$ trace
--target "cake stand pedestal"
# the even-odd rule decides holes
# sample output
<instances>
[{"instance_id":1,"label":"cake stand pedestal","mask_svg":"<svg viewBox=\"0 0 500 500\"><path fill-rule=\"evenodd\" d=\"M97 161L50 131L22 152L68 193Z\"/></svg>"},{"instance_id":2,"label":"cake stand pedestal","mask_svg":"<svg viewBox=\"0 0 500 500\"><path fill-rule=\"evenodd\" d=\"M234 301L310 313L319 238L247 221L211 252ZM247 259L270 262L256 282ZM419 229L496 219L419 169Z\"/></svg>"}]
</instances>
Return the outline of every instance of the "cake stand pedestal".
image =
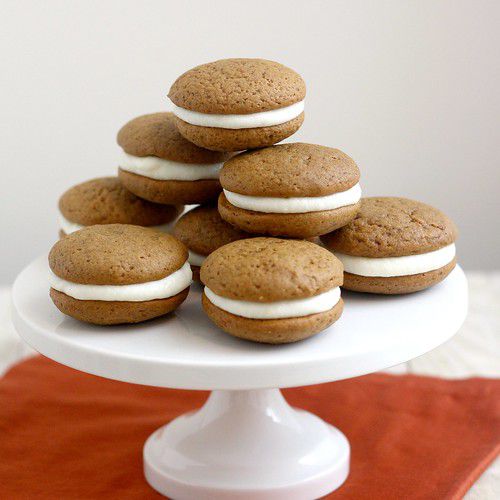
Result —
<instances>
[{"instance_id":1,"label":"cake stand pedestal","mask_svg":"<svg viewBox=\"0 0 500 500\"><path fill-rule=\"evenodd\" d=\"M13 321L21 337L37 351L63 364L88 373L126 382L163 387L213 391L200 410L179 417L152 434L144 445L144 470L147 481L157 491L174 499L260 500L312 500L323 496L339 487L349 475L350 445L342 433L313 414L289 407L278 388L315 384L363 375L407 361L433 349L453 336L465 319L467 308L467 285L463 271L458 267L441 283L425 291L405 296L378 296L343 292L346 310L338 322L320 334L299 343L277 346L256 344L234 338L218 330L204 314L200 305L200 287L195 284L185 304L172 315L139 325L100 327L84 324L63 315L52 304L48 295L46 258L40 258L27 267L18 277L13 288Z\"/></svg>"}]
</instances>

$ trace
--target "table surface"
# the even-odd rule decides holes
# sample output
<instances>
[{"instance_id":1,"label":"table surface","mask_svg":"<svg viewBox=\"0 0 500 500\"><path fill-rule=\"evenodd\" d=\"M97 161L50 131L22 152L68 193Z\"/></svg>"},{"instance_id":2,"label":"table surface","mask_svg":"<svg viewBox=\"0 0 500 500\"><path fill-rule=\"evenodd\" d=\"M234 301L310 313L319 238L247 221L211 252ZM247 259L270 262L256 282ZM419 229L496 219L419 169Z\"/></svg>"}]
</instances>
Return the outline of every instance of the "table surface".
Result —
<instances>
[{"instance_id":1,"label":"table surface","mask_svg":"<svg viewBox=\"0 0 500 500\"><path fill-rule=\"evenodd\" d=\"M367 294L344 293L345 309L339 321L321 333L302 342L277 346L258 344L238 339L224 333L211 323L202 310L200 301L201 287L194 285L187 301L172 315L142 324L104 327L85 324L63 315L57 310L48 297L46 257L33 262L20 274L13 287L14 324L22 338L38 351L59 362L83 371L108 378L149 385L190 389L251 389L306 385L342 379L377 371L411 359L433 349L453 336L464 321L467 309L467 283L463 271L458 267L440 284L419 293L399 296L379 296Z\"/></svg>"}]
</instances>

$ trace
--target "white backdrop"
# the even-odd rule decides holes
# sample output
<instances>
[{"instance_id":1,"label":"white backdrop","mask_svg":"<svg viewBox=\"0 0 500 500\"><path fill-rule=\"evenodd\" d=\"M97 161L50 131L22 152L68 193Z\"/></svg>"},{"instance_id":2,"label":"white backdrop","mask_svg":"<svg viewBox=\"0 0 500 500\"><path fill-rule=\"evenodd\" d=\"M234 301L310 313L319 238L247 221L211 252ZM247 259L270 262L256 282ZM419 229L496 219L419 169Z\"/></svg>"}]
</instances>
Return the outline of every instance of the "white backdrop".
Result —
<instances>
[{"instance_id":1,"label":"white backdrop","mask_svg":"<svg viewBox=\"0 0 500 500\"><path fill-rule=\"evenodd\" d=\"M354 157L361 169L365 195L402 195L434 204L455 219L460 229L459 258L467 268L498 268L499 245L500 117L500 3L493 1L400 1L242 1L234 0L190 1L34 1L0 0L0 135L2 143L0 150L0 281L8 282L29 259L48 250L57 236L56 199L70 185L96 176L114 174L118 150L114 138L119 126L136 115L166 109L168 88L177 75L197 64L225 57L261 57L280 61L302 73L308 86L305 126L292 139L338 147Z\"/></svg>"}]
</instances>

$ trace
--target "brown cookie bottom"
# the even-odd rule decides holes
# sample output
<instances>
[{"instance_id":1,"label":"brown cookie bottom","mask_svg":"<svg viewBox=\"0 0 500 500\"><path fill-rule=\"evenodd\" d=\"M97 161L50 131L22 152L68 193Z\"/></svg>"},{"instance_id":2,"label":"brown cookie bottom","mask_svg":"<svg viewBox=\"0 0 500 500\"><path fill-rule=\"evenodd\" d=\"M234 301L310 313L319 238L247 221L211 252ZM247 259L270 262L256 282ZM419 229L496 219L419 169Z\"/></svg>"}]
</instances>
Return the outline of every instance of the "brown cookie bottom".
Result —
<instances>
[{"instance_id":1,"label":"brown cookie bottom","mask_svg":"<svg viewBox=\"0 0 500 500\"><path fill-rule=\"evenodd\" d=\"M189 286L177 295L163 299L158 299L142 302L112 301L78 300L52 288L50 290L50 296L55 305L62 313L84 322L99 325L111 325L129 323L137 323L164 315L176 309L186 298L189 292Z\"/></svg>"},{"instance_id":2,"label":"brown cookie bottom","mask_svg":"<svg viewBox=\"0 0 500 500\"><path fill-rule=\"evenodd\" d=\"M360 208L360 203L343 207L333 210L299 213L284 214L278 213L266 213L242 209L231 204L222 192L219 197L218 206L221 217L227 222L249 233L273 236L284 236L296 238L311 238L328 233L345 225L355 218Z\"/></svg>"},{"instance_id":3,"label":"brown cookie bottom","mask_svg":"<svg viewBox=\"0 0 500 500\"><path fill-rule=\"evenodd\" d=\"M190 266L192 271L193 276L193 280L197 281L201 283L200 276L200 272L201 266L196 266L191 264Z\"/></svg>"},{"instance_id":4,"label":"brown cookie bottom","mask_svg":"<svg viewBox=\"0 0 500 500\"><path fill-rule=\"evenodd\" d=\"M120 169L119 170L119 177L124 186L135 195L146 200L163 204L202 204L215 201L222 189L218 180L214 179L210 179L191 181L165 180L159 180L150 178Z\"/></svg>"},{"instance_id":5,"label":"brown cookie bottom","mask_svg":"<svg viewBox=\"0 0 500 500\"><path fill-rule=\"evenodd\" d=\"M404 294L411 293L425 289L442 281L449 275L456 265L456 259L445 266L435 270L414 275L391 277L367 277L344 272L344 281L343 288L353 291L380 294Z\"/></svg>"},{"instance_id":6,"label":"brown cookie bottom","mask_svg":"<svg viewBox=\"0 0 500 500\"><path fill-rule=\"evenodd\" d=\"M176 124L179 131L183 136L191 142L199 146L210 150L219 151L239 151L269 146L277 143L290 136L298 130L302 124L304 119L304 112L290 121L278 125L264 127L241 129L226 129L222 128L198 126L190 124L176 117Z\"/></svg>"},{"instance_id":7,"label":"brown cookie bottom","mask_svg":"<svg viewBox=\"0 0 500 500\"><path fill-rule=\"evenodd\" d=\"M343 309L343 303L342 298L330 311L305 316L280 319L250 319L232 314L217 307L202 293L202 305L207 315L219 328L236 337L260 343L277 344L291 343L305 339L324 330L341 316Z\"/></svg>"}]
</instances>

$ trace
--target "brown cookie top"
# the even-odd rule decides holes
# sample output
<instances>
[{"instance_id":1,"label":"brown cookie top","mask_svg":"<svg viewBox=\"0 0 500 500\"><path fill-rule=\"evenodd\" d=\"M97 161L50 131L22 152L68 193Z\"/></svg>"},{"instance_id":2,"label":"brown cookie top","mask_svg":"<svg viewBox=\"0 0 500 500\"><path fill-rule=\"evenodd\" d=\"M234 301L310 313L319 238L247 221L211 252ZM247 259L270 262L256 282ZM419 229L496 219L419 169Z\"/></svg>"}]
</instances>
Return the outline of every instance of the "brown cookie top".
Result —
<instances>
[{"instance_id":1,"label":"brown cookie top","mask_svg":"<svg viewBox=\"0 0 500 500\"><path fill-rule=\"evenodd\" d=\"M254 196L285 197L306 197L323 196L347 190L355 185L359 181L360 173L356 163L347 155L340 150L318 145L302 143L287 143L256 150L248 151L235 156L225 163L220 174L220 181L223 188L236 193Z\"/></svg>"},{"instance_id":2,"label":"brown cookie top","mask_svg":"<svg viewBox=\"0 0 500 500\"><path fill-rule=\"evenodd\" d=\"M246 59L224 59L198 66L182 74L174 83L170 89L168 96L175 105L190 110L211 114L246 114L271 110L288 106L303 100L306 93L305 83L300 75L291 69L277 62L261 59Z\"/></svg>"},{"instance_id":3,"label":"brown cookie top","mask_svg":"<svg viewBox=\"0 0 500 500\"><path fill-rule=\"evenodd\" d=\"M454 223L438 209L420 202L404 198L390 197L371 197L361 199L361 208L356 218L345 226L329 234L322 236L321 240L328 249L349 255L369 257L393 257L426 253L446 246L454 242L457 237L457 229Z\"/></svg>"},{"instance_id":4,"label":"brown cookie top","mask_svg":"<svg viewBox=\"0 0 500 500\"><path fill-rule=\"evenodd\" d=\"M222 162L229 158L231 154L207 150L197 146L187 140L178 132L173 114L168 112L161 112L137 117L125 124L118 133L117 142L127 154L140 157L149 156L155 156L161 158L184 163L212 164Z\"/></svg>"},{"instance_id":5,"label":"brown cookie top","mask_svg":"<svg viewBox=\"0 0 500 500\"><path fill-rule=\"evenodd\" d=\"M162 279L179 269L187 261L188 253L184 245L171 235L151 229L138 226L119 224L90 226L70 234L57 242L52 248L49 255L49 265L54 274L68 281L84 284L107 285L124 285L147 282Z\"/></svg>"},{"instance_id":6,"label":"brown cookie top","mask_svg":"<svg viewBox=\"0 0 500 500\"><path fill-rule=\"evenodd\" d=\"M253 237L251 235L234 227L222 219L216 205L202 205L189 211L180 218L177 222L174 229L174 235L191 250L202 255L208 255L218 248L229 243L245 238Z\"/></svg>"},{"instance_id":7,"label":"brown cookie top","mask_svg":"<svg viewBox=\"0 0 500 500\"><path fill-rule=\"evenodd\" d=\"M217 294L232 299L259 302L269 302L312 297L342 284L343 276L343 265L332 253L317 245L308 241L258 237L240 240L221 247L209 255L201 267L201 281Z\"/></svg>"},{"instance_id":8,"label":"brown cookie top","mask_svg":"<svg viewBox=\"0 0 500 500\"><path fill-rule=\"evenodd\" d=\"M149 226L161 225L173 221L182 210L182 206L165 205L149 202L134 195L123 186L117 177L104 177L90 180L72 187L63 194L59 201L59 209L65 218L71 221L85 226L97 224L112 224L116 223Z\"/></svg>"}]
</instances>

